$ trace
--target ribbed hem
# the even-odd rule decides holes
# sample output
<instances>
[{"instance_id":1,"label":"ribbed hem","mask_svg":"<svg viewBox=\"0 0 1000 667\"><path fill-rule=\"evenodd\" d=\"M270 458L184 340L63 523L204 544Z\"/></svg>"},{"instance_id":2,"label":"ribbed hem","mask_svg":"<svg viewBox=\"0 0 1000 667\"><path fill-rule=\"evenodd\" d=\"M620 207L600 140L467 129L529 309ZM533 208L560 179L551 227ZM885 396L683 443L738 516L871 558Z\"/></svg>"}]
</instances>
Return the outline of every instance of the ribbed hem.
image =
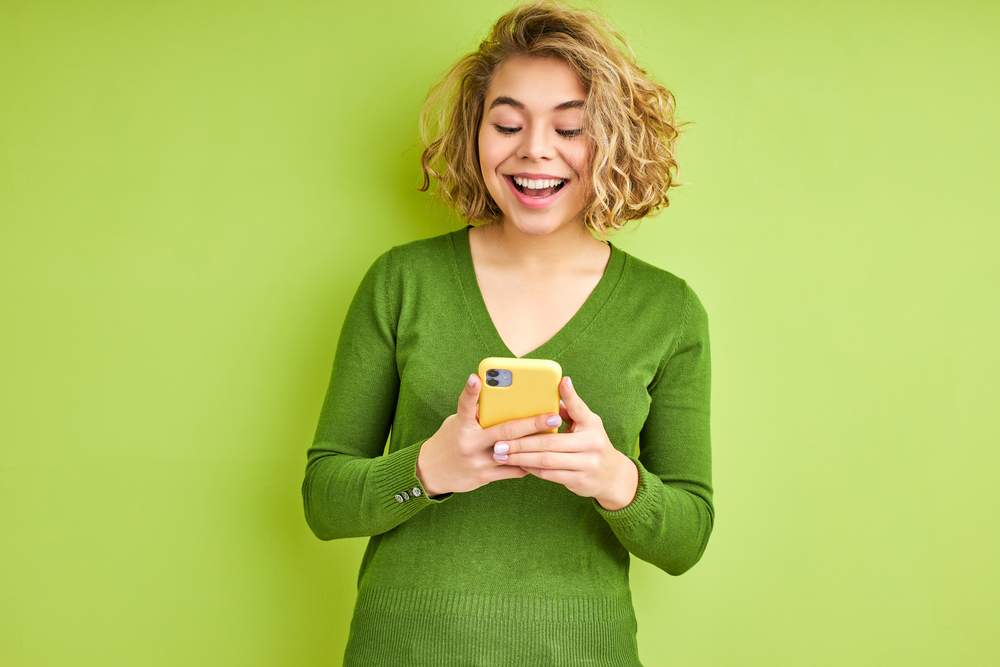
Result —
<instances>
[{"instance_id":1,"label":"ribbed hem","mask_svg":"<svg viewBox=\"0 0 1000 667\"><path fill-rule=\"evenodd\" d=\"M628 457L635 464L639 474L636 495L630 504L621 509L612 511L604 508L595 500L593 504L600 515L604 517L612 529L627 529L643 522L652 510L649 503L654 499L651 492L653 483L659 484L660 480L645 469L635 457Z\"/></svg>"},{"instance_id":2,"label":"ribbed hem","mask_svg":"<svg viewBox=\"0 0 1000 667\"><path fill-rule=\"evenodd\" d=\"M495 596L456 593L447 591L396 589L367 589L359 592L355 608L391 613L416 613L436 615L456 615L488 619L512 618L529 623L558 622L563 623L590 624L635 617L630 594L616 599L602 598L569 598L563 599Z\"/></svg>"},{"instance_id":3,"label":"ribbed hem","mask_svg":"<svg viewBox=\"0 0 1000 667\"><path fill-rule=\"evenodd\" d=\"M359 591L344 666L383 664L439 667L456 665L497 666L576 666L641 667L637 654L635 617L629 593L617 598L563 599L492 596L421 590L368 589Z\"/></svg>"}]
</instances>

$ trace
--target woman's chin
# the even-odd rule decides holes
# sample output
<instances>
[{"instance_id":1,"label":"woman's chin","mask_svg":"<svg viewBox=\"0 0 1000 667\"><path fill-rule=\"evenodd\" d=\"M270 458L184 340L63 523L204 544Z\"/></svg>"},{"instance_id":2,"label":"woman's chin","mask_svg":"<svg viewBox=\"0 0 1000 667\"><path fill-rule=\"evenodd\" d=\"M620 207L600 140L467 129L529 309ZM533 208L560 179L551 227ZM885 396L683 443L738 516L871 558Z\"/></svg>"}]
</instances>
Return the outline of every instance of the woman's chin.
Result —
<instances>
[{"instance_id":1,"label":"woman's chin","mask_svg":"<svg viewBox=\"0 0 1000 667\"><path fill-rule=\"evenodd\" d=\"M582 220L578 218L569 220L561 219L555 216L544 215L506 215L502 224L506 228L526 236L541 237L570 230L578 231L584 226Z\"/></svg>"}]
</instances>

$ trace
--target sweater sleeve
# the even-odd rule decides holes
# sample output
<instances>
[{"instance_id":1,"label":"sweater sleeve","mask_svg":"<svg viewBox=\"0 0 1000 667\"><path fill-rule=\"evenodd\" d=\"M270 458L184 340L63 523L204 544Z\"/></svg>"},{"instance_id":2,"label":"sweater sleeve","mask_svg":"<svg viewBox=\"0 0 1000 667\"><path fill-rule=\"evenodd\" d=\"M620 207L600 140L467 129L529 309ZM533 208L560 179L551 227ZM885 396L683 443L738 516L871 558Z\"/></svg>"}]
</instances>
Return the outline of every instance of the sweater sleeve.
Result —
<instances>
[{"instance_id":1,"label":"sweater sleeve","mask_svg":"<svg viewBox=\"0 0 1000 667\"><path fill-rule=\"evenodd\" d=\"M695 293L685 285L685 304L681 330L671 350L661 364L649 389L651 398L650 411L640 434L638 459L633 459L640 475L636 496L628 506L616 511L607 511L595 502L598 511L608 522L624 546L633 554L673 575L682 574L698 562L707 544L714 522L713 492L711 481L710 416L710 354L707 314Z\"/></svg>"},{"instance_id":2,"label":"sweater sleeve","mask_svg":"<svg viewBox=\"0 0 1000 667\"><path fill-rule=\"evenodd\" d=\"M416 476L416 462L421 443L415 443L391 453L383 454L394 416L399 388L395 351L396 322L400 308L392 286L392 251L388 251L376 260L363 279L348 310L341 332L330 381L313 444L309 451L302 489L306 521L317 537L324 540L381 534L397 526L431 503L439 502L428 497Z\"/></svg>"}]
</instances>

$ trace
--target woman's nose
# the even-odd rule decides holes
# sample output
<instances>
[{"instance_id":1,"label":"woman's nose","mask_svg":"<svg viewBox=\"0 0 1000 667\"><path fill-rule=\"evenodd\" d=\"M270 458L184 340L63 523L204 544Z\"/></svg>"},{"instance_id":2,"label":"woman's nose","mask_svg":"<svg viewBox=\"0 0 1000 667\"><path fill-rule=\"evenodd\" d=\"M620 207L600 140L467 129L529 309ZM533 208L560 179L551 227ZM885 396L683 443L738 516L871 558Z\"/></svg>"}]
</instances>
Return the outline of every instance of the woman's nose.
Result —
<instances>
[{"instance_id":1,"label":"woman's nose","mask_svg":"<svg viewBox=\"0 0 1000 667\"><path fill-rule=\"evenodd\" d=\"M533 160L548 159L554 156L554 146L552 138L545 128L537 126L528 126L522 132L522 141L518 156Z\"/></svg>"}]
</instances>

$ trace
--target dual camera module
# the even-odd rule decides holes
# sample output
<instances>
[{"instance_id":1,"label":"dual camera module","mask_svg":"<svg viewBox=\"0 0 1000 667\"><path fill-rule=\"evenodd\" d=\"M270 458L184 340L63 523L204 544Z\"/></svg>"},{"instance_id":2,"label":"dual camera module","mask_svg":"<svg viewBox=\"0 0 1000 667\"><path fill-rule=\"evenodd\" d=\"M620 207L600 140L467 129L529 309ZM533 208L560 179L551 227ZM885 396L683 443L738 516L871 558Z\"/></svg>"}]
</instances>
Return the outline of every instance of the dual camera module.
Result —
<instances>
[{"instance_id":1,"label":"dual camera module","mask_svg":"<svg viewBox=\"0 0 1000 667\"><path fill-rule=\"evenodd\" d=\"M510 371L505 369L489 369L486 373L486 385L493 386L506 387L511 385L512 381L512 375Z\"/></svg>"}]
</instances>

